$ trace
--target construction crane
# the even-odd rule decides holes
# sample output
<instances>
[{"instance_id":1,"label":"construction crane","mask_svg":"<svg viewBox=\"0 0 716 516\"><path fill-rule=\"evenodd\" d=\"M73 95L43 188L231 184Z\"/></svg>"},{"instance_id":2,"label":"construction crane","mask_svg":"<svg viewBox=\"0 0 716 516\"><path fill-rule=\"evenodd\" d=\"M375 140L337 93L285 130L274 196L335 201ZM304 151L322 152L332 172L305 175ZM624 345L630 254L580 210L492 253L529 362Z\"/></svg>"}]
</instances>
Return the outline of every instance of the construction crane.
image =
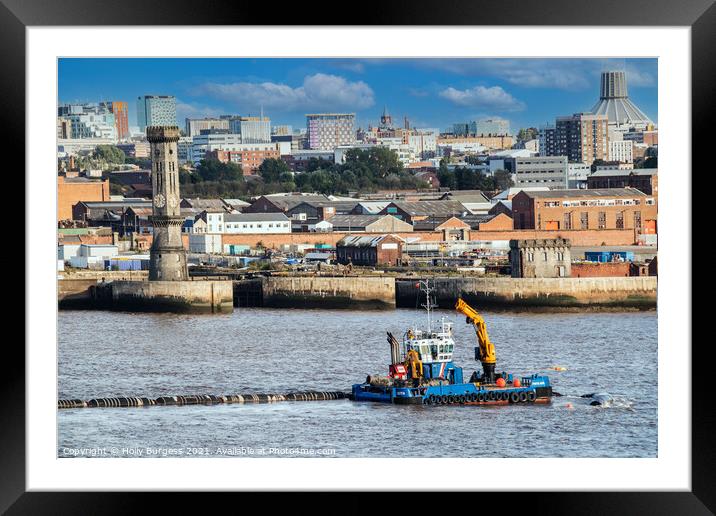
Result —
<instances>
[{"instance_id":1,"label":"construction crane","mask_svg":"<svg viewBox=\"0 0 716 516\"><path fill-rule=\"evenodd\" d=\"M475 330L479 346L475 348L476 358L482 363L484 374L484 383L493 383L495 380L495 370L496 358L494 346L491 342L488 335L485 322L481 315L460 298L455 305L455 309L466 316L466 324L472 324Z\"/></svg>"}]
</instances>

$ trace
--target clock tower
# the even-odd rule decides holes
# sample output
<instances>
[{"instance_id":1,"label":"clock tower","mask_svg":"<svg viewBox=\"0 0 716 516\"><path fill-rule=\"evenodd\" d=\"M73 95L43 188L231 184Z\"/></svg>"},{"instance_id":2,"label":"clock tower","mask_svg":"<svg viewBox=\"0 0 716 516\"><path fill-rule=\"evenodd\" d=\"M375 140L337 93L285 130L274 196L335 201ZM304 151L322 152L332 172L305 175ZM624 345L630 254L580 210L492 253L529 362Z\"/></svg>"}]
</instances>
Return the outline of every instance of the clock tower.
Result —
<instances>
[{"instance_id":1,"label":"clock tower","mask_svg":"<svg viewBox=\"0 0 716 516\"><path fill-rule=\"evenodd\" d=\"M184 219L180 214L179 172L178 168L177 145L179 138L179 128L175 126L148 126L146 130L147 139L150 143L152 164L151 174L153 197L153 213L151 217L153 228L153 239L150 255L149 280L174 281L184 281L189 279L187 266L186 255L181 236L181 229Z\"/></svg>"}]
</instances>

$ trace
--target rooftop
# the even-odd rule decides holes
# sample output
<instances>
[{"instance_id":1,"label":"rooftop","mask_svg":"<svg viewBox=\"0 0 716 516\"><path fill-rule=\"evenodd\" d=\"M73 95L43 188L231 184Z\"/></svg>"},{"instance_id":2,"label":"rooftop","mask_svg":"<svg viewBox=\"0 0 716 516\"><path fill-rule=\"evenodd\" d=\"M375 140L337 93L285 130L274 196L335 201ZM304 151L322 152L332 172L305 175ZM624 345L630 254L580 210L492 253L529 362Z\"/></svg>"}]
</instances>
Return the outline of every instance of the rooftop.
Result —
<instances>
[{"instance_id":1,"label":"rooftop","mask_svg":"<svg viewBox=\"0 0 716 516\"><path fill-rule=\"evenodd\" d=\"M535 198L570 198L593 197L646 197L648 196L636 188L612 188L610 189L574 189L549 191L525 192L526 195Z\"/></svg>"},{"instance_id":2,"label":"rooftop","mask_svg":"<svg viewBox=\"0 0 716 516\"><path fill-rule=\"evenodd\" d=\"M588 177L602 177L625 176L633 175L638 176L647 176L658 175L658 169L652 168L646 168L642 169L609 169L597 170Z\"/></svg>"}]
</instances>

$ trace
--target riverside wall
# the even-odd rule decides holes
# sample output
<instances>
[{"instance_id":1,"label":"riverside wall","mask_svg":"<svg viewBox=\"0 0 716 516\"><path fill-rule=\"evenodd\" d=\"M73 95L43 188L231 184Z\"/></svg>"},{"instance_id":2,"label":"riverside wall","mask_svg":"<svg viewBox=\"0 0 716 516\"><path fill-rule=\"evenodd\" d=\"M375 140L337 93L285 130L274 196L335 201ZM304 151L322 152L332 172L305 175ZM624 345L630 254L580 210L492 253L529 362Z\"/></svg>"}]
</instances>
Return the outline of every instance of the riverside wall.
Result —
<instances>
[{"instance_id":1,"label":"riverside wall","mask_svg":"<svg viewBox=\"0 0 716 516\"><path fill-rule=\"evenodd\" d=\"M442 308L452 308L459 296L475 306L496 305L507 307L590 307L635 308L646 309L656 307L657 295L657 277L529 278L514 278L497 277L493 278L431 278L434 288L435 302ZM420 291L415 287L417 279L396 279L396 307L415 307L419 299Z\"/></svg>"},{"instance_id":2,"label":"riverside wall","mask_svg":"<svg viewBox=\"0 0 716 516\"><path fill-rule=\"evenodd\" d=\"M332 308L395 308L395 279L391 277L269 277L262 280L262 305L268 307L309 307Z\"/></svg>"},{"instance_id":3,"label":"riverside wall","mask_svg":"<svg viewBox=\"0 0 716 516\"><path fill-rule=\"evenodd\" d=\"M96 280L82 279L84 280L59 280L58 285L58 308L63 309L91 309L129 311L172 312L206 312L211 313L233 311L233 287L231 281L212 281L208 280L186 281L136 281L118 280L100 283Z\"/></svg>"}]
</instances>

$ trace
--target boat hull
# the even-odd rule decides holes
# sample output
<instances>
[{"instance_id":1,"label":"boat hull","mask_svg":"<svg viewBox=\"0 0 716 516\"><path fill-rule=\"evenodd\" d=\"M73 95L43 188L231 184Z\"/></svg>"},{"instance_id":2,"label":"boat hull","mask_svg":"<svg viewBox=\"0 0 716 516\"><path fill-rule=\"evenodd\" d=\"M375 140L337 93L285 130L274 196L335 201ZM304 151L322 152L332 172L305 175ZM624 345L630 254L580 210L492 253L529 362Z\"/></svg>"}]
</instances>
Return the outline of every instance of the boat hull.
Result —
<instances>
[{"instance_id":1,"label":"boat hull","mask_svg":"<svg viewBox=\"0 0 716 516\"><path fill-rule=\"evenodd\" d=\"M410 387L378 386L366 383L353 385L350 398L354 401L390 403L404 405L459 405L496 406L514 404L547 404L551 402L552 390L548 378L535 376L532 380L531 385L520 387L509 386L503 387L478 385L473 383Z\"/></svg>"}]
</instances>

